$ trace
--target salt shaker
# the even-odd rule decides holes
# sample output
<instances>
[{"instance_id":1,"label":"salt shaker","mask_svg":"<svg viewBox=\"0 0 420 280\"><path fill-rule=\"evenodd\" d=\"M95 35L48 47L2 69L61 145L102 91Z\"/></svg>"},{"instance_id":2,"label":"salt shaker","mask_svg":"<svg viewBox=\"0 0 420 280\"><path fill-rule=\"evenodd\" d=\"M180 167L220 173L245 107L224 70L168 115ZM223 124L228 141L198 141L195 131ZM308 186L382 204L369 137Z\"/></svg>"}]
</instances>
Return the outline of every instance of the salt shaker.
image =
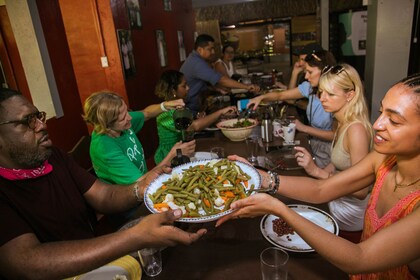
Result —
<instances>
[{"instance_id":1,"label":"salt shaker","mask_svg":"<svg viewBox=\"0 0 420 280\"><path fill-rule=\"evenodd\" d=\"M261 128L261 132L262 140L265 142L271 142L273 139L273 128L272 123L270 117L268 113L265 113L262 120Z\"/></svg>"}]
</instances>

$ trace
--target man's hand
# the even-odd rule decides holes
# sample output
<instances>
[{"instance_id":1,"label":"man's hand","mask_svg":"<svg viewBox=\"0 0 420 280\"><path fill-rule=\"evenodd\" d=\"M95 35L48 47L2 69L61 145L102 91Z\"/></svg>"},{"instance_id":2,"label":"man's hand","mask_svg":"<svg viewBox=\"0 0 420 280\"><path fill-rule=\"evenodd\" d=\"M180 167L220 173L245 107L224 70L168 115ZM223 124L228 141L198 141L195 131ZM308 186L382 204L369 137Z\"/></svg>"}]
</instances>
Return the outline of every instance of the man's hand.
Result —
<instances>
[{"instance_id":1,"label":"man's hand","mask_svg":"<svg viewBox=\"0 0 420 280\"><path fill-rule=\"evenodd\" d=\"M204 235L208 231L205 229L200 229L196 232L189 233L173 226L173 222L182 217L182 211L178 209L176 210L171 210L161 213L149 215L142 219L141 222L132 228L136 233L135 234L139 237L140 243L140 248L174 246L178 244L183 244L188 245L196 241Z\"/></svg>"}]
</instances>

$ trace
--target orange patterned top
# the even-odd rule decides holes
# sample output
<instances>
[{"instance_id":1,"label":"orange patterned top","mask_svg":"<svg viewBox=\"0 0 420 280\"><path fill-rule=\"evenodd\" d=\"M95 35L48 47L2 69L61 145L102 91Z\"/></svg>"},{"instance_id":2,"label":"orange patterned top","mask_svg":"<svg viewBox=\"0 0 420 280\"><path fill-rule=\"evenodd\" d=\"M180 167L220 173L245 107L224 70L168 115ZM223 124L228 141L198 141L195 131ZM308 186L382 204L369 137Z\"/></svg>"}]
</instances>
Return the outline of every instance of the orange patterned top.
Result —
<instances>
[{"instance_id":1,"label":"orange patterned top","mask_svg":"<svg viewBox=\"0 0 420 280\"><path fill-rule=\"evenodd\" d=\"M386 214L379 218L377 215L376 210L377 201L386 176L396 163L396 156L391 156L386 159L379 169L376 176L376 181L369 201L366 209L363 234L362 233L361 241L365 240L380 230L392 224L410 214L413 210L413 209L420 200L420 189L406 196L396 203ZM410 274L407 264L384 272L355 275L350 275L350 279L355 280L372 280L401 279L413 280L417 279Z\"/></svg>"}]
</instances>

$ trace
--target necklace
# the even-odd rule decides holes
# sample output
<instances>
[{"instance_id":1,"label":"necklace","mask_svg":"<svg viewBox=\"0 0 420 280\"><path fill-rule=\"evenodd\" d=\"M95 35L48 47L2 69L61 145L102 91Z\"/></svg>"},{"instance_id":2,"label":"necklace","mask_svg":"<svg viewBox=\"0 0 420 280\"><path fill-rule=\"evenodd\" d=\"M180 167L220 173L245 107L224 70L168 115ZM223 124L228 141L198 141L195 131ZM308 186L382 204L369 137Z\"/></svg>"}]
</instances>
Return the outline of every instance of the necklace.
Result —
<instances>
[{"instance_id":1,"label":"necklace","mask_svg":"<svg viewBox=\"0 0 420 280\"><path fill-rule=\"evenodd\" d=\"M398 184L397 182L396 175L397 177L397 172L395 172L395 175L394 180L395 184L393 192L395 192L397 188L404 188L414 185L420 181L420 178L418 178L414 181L410 183L406 184Z\"/></svg>"}]
</instances>

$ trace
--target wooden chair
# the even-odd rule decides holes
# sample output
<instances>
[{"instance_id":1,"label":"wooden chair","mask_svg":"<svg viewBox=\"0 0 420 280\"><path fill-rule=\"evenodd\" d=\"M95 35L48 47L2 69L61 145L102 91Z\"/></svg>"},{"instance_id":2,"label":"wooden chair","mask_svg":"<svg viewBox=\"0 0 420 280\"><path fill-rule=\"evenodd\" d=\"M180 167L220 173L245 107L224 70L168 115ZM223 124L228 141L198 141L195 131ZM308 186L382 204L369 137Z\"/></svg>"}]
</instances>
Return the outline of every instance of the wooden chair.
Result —
<instances>
[{"instance_id":1,"label":"wooden chair","mask_svg":"<svg viewBox=\"0 0 420 280\"><path fill-rule=\"evenodd\" d=\"M90 156L90 152L89 151L90 147L91 137L90 135L86 136L82 136L80 140L76 143L72 150L68 152L71 157L82 167L88 171L93 174L95 174Z\"/></svg>"}]
</instances>

